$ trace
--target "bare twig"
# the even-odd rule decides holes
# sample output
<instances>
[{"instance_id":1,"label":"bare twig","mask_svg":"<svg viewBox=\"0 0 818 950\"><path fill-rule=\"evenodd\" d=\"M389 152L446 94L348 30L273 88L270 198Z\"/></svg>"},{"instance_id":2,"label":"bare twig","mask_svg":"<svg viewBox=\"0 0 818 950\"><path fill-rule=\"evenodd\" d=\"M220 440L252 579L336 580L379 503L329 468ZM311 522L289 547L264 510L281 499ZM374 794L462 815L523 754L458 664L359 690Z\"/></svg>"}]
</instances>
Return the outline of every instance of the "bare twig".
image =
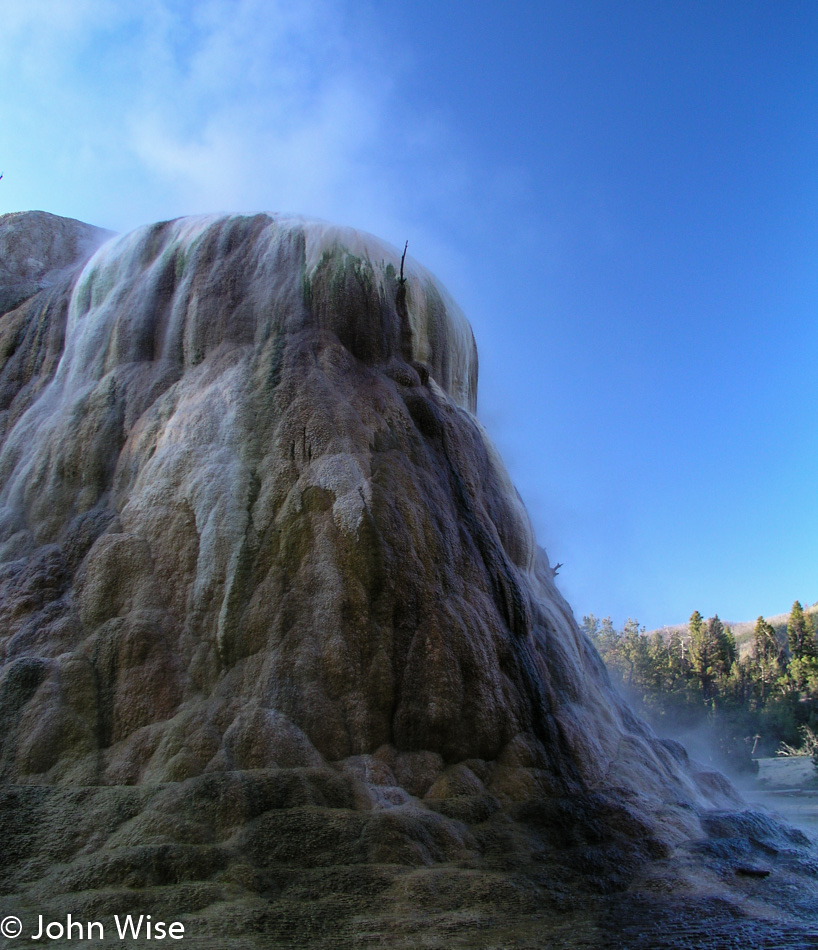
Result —
<instances>
[{"instance_id":1,"label":"bare twig","mask_svg":"<svg viewBox=\"0 0 818 950\"><path fill-rule=\"evenodd\" d=\"M405 246L403 254L401 259L400 272L399 283L404 284L406 280L404 276L404 264L407 251L408 247L408 241L407 239Z\"/></svg>"}]
</instances>

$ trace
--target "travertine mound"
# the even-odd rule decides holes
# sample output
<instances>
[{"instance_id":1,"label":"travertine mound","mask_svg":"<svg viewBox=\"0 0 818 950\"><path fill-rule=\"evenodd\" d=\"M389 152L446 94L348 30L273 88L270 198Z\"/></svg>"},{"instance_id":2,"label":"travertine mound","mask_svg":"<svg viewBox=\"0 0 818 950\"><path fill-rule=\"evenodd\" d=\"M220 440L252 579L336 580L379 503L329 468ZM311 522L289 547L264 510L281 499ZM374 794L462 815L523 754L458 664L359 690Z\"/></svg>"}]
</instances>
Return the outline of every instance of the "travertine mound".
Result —
<instances>
[{"instance_id":1,"label":"travertine mound","mask_svg":"<svg viewBox=\"0 0 818 950\"><path fill-rule=\"evenodd\" d=\"M470 328L441 286L415 265L401 284L394 251L353 232L292 220L256 216L181 220L149 227L108 243L58 287L32 297L2 321L0 533L4 690L14 700L13 729L5 728L4 776L14 782L115 784L175 780L213 770L313 765L377 754L402 788L424 795L447 766L469 759L523 759L561 787L583 786L635 767L691 796L692 784L611 693L597 658L577 630L505 471L474 414L478 362ZM30 242L44 259L18 268L23 276L50 270L50 244ZM18 257L6 260L5 279L13 286ZM24 229L13 217L14 240Z\"/></svg>"},{"instance_id":2,"label":"travertine mound","mask_svg":"<svg viewBox=\"0 0 818 950\"><path fill-rule=\"evenodd\" d=\"M471 885L457 877L455 908L489 887L511 887L510 868L526 868L525 914L543 900L544 867L602 891L625 886L637 869L707 838L702 809L739 803L726 781L691 764L680 747L657 740L612 691L603 667L554 584L552 572L496 451L475 417L477 356L469 325L443 288L424 270L398 253L367 235L296 218L219 216L163 222L101 244L108 235L77 222L36 213L0 217L0 610L0 764L7 840L17 842L7 888L63 908L59 894L170 887L189 881L187 912L229 899L244 907L236 933L272 933L246 902L270 900L307 869L348 868L404 908L395 868L472 867ZM323 870L311 886L357 901L352 884L328 883ZM30 813L49 838L42 841L19 816ZM72 809L90 810L90 825L65 819Z\"/></svg>"}]
</instances>

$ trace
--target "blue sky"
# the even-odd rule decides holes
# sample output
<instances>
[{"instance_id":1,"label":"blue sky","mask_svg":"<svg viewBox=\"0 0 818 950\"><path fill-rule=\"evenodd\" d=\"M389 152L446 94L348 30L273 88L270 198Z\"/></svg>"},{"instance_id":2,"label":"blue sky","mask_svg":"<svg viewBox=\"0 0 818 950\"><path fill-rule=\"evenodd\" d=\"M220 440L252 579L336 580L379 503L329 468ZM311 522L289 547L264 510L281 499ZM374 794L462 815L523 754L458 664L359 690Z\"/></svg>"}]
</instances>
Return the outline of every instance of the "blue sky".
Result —
<instances>
[{"instance_id":1,"label":"blue sky","mask_svg":"<svg viewBox=\"0 0 818 950\"><path fill-rule=\"evenodd\" d=\"M448 286L473 323L481 358L479 413L499 447L552 560L564 562L560 583L576 613L635 617L649 627L685 620L694 609L735 621L788 610L793 600L818 600L818 438L818 5L812 2L657 0L476 3L421 0L221 0L195 3L170 0L0 0L0 212L39 208L123 231L150 220L208 211L297 211L364 228L412 252Z\"/></svg>"}]
</instances>

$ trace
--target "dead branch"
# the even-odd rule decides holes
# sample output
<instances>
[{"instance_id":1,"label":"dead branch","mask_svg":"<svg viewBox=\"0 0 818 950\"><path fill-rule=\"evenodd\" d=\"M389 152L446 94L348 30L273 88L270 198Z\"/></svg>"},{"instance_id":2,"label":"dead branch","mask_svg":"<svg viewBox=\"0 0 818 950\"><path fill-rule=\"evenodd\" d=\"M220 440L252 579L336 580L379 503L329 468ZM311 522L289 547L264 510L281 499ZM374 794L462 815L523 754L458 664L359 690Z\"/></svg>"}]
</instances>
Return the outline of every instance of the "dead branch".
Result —
<instances>
[{"instance_id":1,"label":"dead branch","mask_svg":"<svg viewBox=\"0 0 818 950\"><path fill-rule=\"evenodd\" d=\"M405 246L403 254L401 259L400 272L399 282L401 285L405 283L404 270L404 264L407 251L408 247L408 241L407 239Z\"/></svg>"}]
</instances>

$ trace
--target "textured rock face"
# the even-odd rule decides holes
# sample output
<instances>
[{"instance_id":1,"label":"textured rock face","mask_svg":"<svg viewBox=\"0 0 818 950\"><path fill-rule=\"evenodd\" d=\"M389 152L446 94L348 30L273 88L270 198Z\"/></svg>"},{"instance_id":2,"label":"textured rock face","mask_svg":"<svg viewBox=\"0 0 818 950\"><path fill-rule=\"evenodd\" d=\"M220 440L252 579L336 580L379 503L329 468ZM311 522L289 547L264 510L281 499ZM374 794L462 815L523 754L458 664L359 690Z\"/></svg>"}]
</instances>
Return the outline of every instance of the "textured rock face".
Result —
<instances>
[{"instance_id":1,"label":"textured rock face","mask_svg":"<svg viewBox=\"0 0 818 950\"><path fill-rule=\"evenodd\" d=\"M0 215L0 310L6 312L44 288L55 285L106 240L112 237L112 233L72 219L66 219L43 212Z\"/></svg>"},{"instance_id":2,"label":"textured rock face","mask_svg":"<svg viewBox=\"0 0 818 950\"><path fill-rule=\"evenodd\" d=\"M519 748L554 783L594 782L635 756L642 768L673 772L669 756L621 707L551 580L551 572L503 466L474 416L478 357L463 315L428 274L413 267L402 285L393 251L353 232L261 216L182 220L150 227L108 243L58 290L34 296L3 323L0 555L2 559L4 684L14 698L20 738L8 741L3 772L13 781L115 783L179 779L214 769L307 765L384 752L416 791L443 766L472 758L492 761ZM79 244L84 231L65 223L62 244Z\"/></svg>"},{"instance_id":3,"label":"textured rock face","mask_svg":"<svg viewBox=\"0 0 818 950\"><path fill-rule=\"evenodd\" d=\"M93 887L116 887L125 846L175 845L173 879L220 880L218 887L270 888L271 863L284 868L303 847L308 866L481 862L488 852L527 857L555 847L595 866L612 881L620 871L705 834L697 814L704 807L738 802L726 782L691 765L681 749L656 739L612 692L599 658L579 631L498 456L474 415L478 360L467 320L429 273L410 263L402 283L397 253L367 236L325 225L269 216L184 219L147 227L91 250L108 235L84 225L35 213L0 217L0 471L0 775L13 794L6 814L32 808L57 839L66 834L60 809L82 793L107 831L86 839L79 830L60 862L113 848ZM325 832L317 832L310 816L323 809ZM209 831L190 833L200 812Z\"/></svg>"}]
</instances>

